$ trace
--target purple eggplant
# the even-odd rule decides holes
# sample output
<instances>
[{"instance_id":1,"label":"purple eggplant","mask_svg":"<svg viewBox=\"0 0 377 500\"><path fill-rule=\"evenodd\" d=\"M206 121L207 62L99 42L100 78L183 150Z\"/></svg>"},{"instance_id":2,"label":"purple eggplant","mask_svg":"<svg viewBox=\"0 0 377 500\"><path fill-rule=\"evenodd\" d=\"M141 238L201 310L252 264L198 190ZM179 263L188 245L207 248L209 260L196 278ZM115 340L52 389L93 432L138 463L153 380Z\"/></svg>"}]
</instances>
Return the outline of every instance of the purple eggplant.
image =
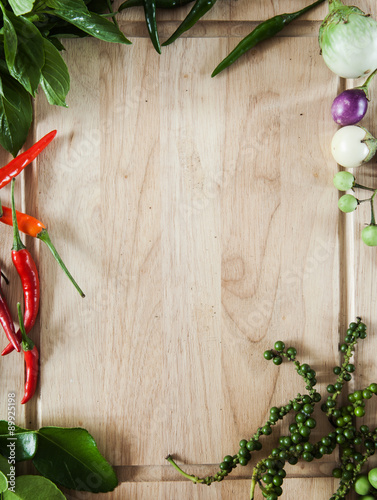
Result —
<instances>
[{"instance_id":1,"label":"purple eggplant","mask_svg":"<svg viewBox=\"0 0 377 500\"><path fill-rule=\"evenodd\" d=\"M364 91L358 88L346 90L334 99L331 109L332 117L336 123L342 126L353 125L361 121L367 112L368 104L368 100Z\"/></svg>"}]
</instances>

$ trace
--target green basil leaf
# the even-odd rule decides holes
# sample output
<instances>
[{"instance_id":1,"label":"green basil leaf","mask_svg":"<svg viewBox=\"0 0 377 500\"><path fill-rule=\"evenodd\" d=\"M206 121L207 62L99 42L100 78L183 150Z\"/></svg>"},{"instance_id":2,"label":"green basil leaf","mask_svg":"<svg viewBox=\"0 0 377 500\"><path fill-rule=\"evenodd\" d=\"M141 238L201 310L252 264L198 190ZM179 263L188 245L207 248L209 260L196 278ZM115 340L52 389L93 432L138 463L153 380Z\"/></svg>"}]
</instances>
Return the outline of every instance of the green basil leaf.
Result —
<instances>
[{"instance_id":1,"label":"green basil leaf","mask_svg":"<svg viewBox=\"0 0 377 500\"><path fill-rule=\"evenodd\" d=\"M45 63L42 69L42 74L40 83L49 103L54 105L58 105L67 107L65 100L70 87L70 79L68 69L62 57L53 44L46 39L44 39L45 59Z\"/></svg>"},{"instance_id":2,"label":"green basil leaf","mask_svg":"<svg viewBox=\"0 0 377 500\"><path fill-rule=\"evenodd\" d=\"M65 495L59 490L55 484L46 478L35 475L20 475L22 476L17 476L15 484L14 492L8 490L3 493L3 500L62 500L66 499Z\"/></svg>"},{"instance_id":3,"label":"green basil leaf","mask_svg":"<svg viewBox=\"0 0 377 500\"><path fill-rule=\"evenodd\" d=\"M6 60L8 66L14 66L17 50L18 43L16 31L13 25L8 17L6 12L1 3L0 5L1 9L3 13L3 22L4 24L3 29L4 45L4 49Z\"/></svg>"},{"instance_id":4,"label":"green basil leaf","mask_svg":"<svg viewBox=\"0 0 377 500\"><path fill-rule=\"evenodd\" d=\"M40 81L41 74L41 70L44 64L43 38L38 28L32 23L22 16L17 17L12 13L5 10L0 3L3 12L4 26L4 39L5 57L10 74L34 97Z\"/></svg>"},{"instance_id":5,"label":"green basil leaf","mask_svg":"<svg viewBox=\"0 0 377 500\"><path fill-rule=\"evenodd\" d=\"M32 9L34 4L35 0L8 0L9 3L14 13L18 16L31 12Z\"/></svg>"},{"instance_id":6,"label":"green basil leaf","mask_svg":"<svg viewBox=\"0 0 377 500\"><path fill-rule=\"evenodd\" d=\"M67 9L58 9L54 11L54 15L55 15L79 28L83 31L94 37L107 42L130 44L131 43L114 23L99 15L92 12L85 13Z\"/></svg>"},{"instance_id":7,"label":"green basil leaf","mask_svg":"<svg viewBox=\"0 0 377 500\"><path fill-rule=\"evenodd\" d=\"M48 39L55 47L58 51L61 51L66 50L64 46L58 38L54 36L53 36Z\"/></svg>"},{"instance_id":8,"label":"green basil leaf","mask_svg":"<svg viewBox=\"0 0 377 500\"><path fill-rule=\"evenodd\" d=\"M33 460L34 465L41 474L56 483L71 489L89 491L94 493L111 491L117 486L118 481L114 470L100 453L93 438L85 429L77 428L44 427L38 430L38 448Z\"/></svg>"},{"instance_id":9,"label":"green basil leaf","mask_svg":"<svg viewBox=\"0 0 377 500\"><path fill-rule=\"evenodd\" d=\"M84 13L89 13L89 11L84 1L82 0L46 0L46 5L51 8L59 10L73 10L78 12L79 13L86 12Z\"/></svg>"},{"instance_id":10,"label":"green basil leaf","mask_svg":"<svg viewBox=\"0 0 377 500\"><path fill-rule=\"evenodd\" d=\"M22 86L17 81L10 77L2 74L0 77L0 144L15 157L18 152L26 141L29 129L31 125L33 113L30 96Z\"/></svg>"}]
</instances>

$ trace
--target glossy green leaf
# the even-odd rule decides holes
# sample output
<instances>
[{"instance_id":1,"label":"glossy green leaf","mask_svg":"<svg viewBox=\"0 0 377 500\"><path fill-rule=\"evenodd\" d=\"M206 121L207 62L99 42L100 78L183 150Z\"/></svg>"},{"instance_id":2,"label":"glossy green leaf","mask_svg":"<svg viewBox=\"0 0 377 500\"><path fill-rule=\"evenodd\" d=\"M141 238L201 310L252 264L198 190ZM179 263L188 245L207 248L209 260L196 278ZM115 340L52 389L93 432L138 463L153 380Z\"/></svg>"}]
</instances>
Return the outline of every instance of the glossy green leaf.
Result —
<instances>
[{"instance_id":1,"label":"glossy green leaf","mask_svg":"<svg viewBox=\"0 0 377 500\"><path fill-rule=\"evenodd\" d=\"M7 478L4 474L4 473L0 471L0 494L4 492L8 489L8 482Z\"/></svg>"},{"instance_id":2,"label":"glossy green leaf","mask_svg":"<svg viewBox=\"0 0 377 500\"><path fill-rule=\"evenodd\" d=\"M2 4L0 4L1 9L3 14L3 36L4 50L6 61L9 66L13 66L17 52L17 48L18 44L16 31L12 23L8 17L7 13Z\"/></svg>"},{"instance_id":3,"label":"glossy green leaf","mask_svg":"<svg viewBox=\"0 0 377 500\"><path fill-rule=\"evenodd\" d=\"M46 478L35 475L21 475L16 478L14 493L9 490L3 493L3 500L62 500L66 499L65 495L59 490L55 484Z\"/></svg>"},{"instance_id":4,"label":"glossy green leaf","mask_svg":"<svg viewBox=\"0 0 377 500\"><path fill-rule=\"evenodd\" d=\"M11 468L11 464L5 456L0 455L0 471L6 476L10 474ZM7 456L9 453L8 451Z\"/></svg>"},{"instance_id":5,"label":"glossy green leaf","mask_svg":"<svg viewBox=\"0 0 377 500\"><path fill-rule=\"evenodd\" d=\"M5 75L0 75L0 144L15 157L24 143L25 143L32 120L33 112L30 96L26 91L19 83L9 76Z\"/></svg>"},{"instance_id":6,"label":"glossy green leaf","mask_svg":"<svg viewBox=\"0 0 377 500\"><path fill-rule=\"evenodd\" d=\"M5 457L9 457L9 450L8 446L14 439L15 445L15 458L16 462L30 459L34 456L37 446L37 435L35 431L24 429L14 425L14 430L12 434L9 434L8 421L0 421L0 453Z\"/></svg>"},{"instance_id":7,"label":"glossy green leaf","mask_svg":"<svg viewBox=\"0 0 377 500\"><path fill-rule=\"evenodd\" d=\"M94 493L111 491L117 486L118 481L114 470L100 453L93 438L85 429L75 428L43 427L38 432L38 448L33 460L34 465L41 474L58 484L71 489L89 491Z\"/></svg>"},{"instance_id":8,"label":"glossy green leaf","mask_svg":"<svg viewBox=\"0 0 377 500\"><path fill-rule=\"evenodd\" d=\"M35 96L41 77L41 70L44 64L44 59L43 38L39 30L36 26L25 18L16 16L11 12L5 11L1 4L0 4L3 11L4 27L3 26L5 56L9 72L31 95Z\"/></svg>"},{"instance_id":9,"label":"glossy green leaf","mask_svg":"<svg viewBox=\"0 0 377 500\"><path fill-rule=\"evenodd\" d=\"M84 7L83 8L81 0L68 0L68 2L64 2L63 0L48 0L47 3L51 8L54 8L54 15L77 27L86 33L92 36L107 42L130 44L131 43L123 34L115 24L103 17L95 13L88 11L84 3Z\"/></svg>"},{"instance_id":10,"label":"glossy green leaf","mask_svg":"<svg viewBox=\"0 0 377 500\"><path fill-rule=\"evenodd\" d=\"M19 16L28 13L32 10L35 0L8 0L9 3L15 15Z\"/></svg>"},{"instance_id":11,"label":"glossy green leaf","mask_svg":"<svg viewBox=\"0 0 377 500\"><path fill-rule=\"evenodd\" d=\"M67 66L59 52L52 43L45 39L44 38L45 58L45 63L42 69L41 86L50 104L63 106L67 107L65 100L70 87L70 78Z\"/></svg>"},{"instance_id":12,"label":"glossy green leaf","mask_svg":"<svg viewBox=\"0 0 377 500\"><path fill-rule=\"evenodd\" d=\"M84 1L82 0L46 0L46 5L51 8L58 10L73 10L79 13L84 12L88 13L89 11Z\"/></svg>"}]
</instances>

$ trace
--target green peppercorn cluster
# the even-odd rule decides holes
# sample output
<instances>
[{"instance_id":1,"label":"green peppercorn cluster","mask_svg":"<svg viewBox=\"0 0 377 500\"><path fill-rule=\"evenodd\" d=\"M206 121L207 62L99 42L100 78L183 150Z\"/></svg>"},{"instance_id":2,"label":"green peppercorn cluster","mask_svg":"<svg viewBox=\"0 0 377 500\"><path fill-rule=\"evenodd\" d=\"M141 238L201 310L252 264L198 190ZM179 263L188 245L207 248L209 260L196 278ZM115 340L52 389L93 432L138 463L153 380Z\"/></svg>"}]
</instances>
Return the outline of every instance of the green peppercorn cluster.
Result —
<instances>
[{"instance_id":1,"label":"green peppercorn cluster","mask_svg":"<svg viewBox=\"0 0 377 500\"><path fill-rule=\"evenodd\" d=\"M364 389L355 391L349 394L345 405L339 407L338 398L346 383L350 381L356 368L350 361L358 341L367 337L366 326L358 317L356 322L350 323L344 341L339 348L344 358L342 364L334 367L333 373L337 378L327 386L327 400L321 404L321 409L333 426L333 430L314 443L310 440L312 431L317 424L314 414L315 405L321 401L321 395L314 389L317 383L316 372L309 364L299 362L296 358L297 352L294 347L286 347L283 341L276 341L273 348L264 352L264 358L271 361L278 366L286 359L292 363L298 375L303 378L307 393L298 395L282 406L273 406L270 411L268 420L248 439L242 439L239 443L239 451L233 455L226 455L220 464L218 472L213 476L201 478L187 474L181 470L170 456L166 458L180 473L195 483L211 484L222 480L238 466L246 466L251 461L254 452L262 450L264 440L273 433L273 427L288 415L292 416L288 434L279 436L276 446L267 457L259 461L254 467L251 484L250 499L254 499L254 491L257 484L266 500L275 500L283 494L283 483L286 476L285 464L296 465L300 459L309 462L331 454L339 447L339 465L333 471L333 476L340 479L339 487L329 500L339 500L345 496L355 482L368 458L375 453L377 445L377 429L370 430L365 424L357 428L356 419L365 415L367 401L377 394L377 383L372 383Z\"/></svg>"}]
</instances>

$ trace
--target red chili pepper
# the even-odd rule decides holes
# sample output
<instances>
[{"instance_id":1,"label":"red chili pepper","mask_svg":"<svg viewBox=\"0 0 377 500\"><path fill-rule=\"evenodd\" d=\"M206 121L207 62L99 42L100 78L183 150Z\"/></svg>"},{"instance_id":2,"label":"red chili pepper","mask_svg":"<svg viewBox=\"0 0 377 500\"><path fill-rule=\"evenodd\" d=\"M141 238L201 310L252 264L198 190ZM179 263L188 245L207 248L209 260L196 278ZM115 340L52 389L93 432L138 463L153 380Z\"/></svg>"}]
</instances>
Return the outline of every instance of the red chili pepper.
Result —
<instances>
[{"instance_id":1,"label":"red chili pepper","mask_svg":"<svg viewBox=\"0 0 377 500\"><path fill-rule=\"evenodd\" d=\"M38 366L39 355L38 351L34 343L31 339L27 337L24 325L24 321L22 315L20 302L17 306L20 327L22 338L22 348L24 353L24 357L26 368L26 377L24 391L24 395L21 401L21 404L24 404L30 400L35 393L38 379L39 365Z\"/></svg>"},{"instance_id":2,"label":"red chili pepper","mask_svg":"<svg viewBox=\"0 0 377 500\"><path fill-rule=\"evenodd\" d=\"M11 346L19 352L20 352L21 348L19 340L17 339L14 325L9 308L5 299L1 292L1 279L0 281L0 322L9 341ZM1 273L2 277L4 275Z\"/></svg>"},{"instance_id":3,"label":"red chili pepper","mask_svg":"<svg viewBox=\"0 0 377 500\"><path fill-rule=\"evenodd\" d=\"M14 184L15 180L12 180L12 188L11 192L12 198L12 211L14 235L14 240L12 250L12 260L15 267L21 280L24 294L25 313L24 318L25 333L29 333L35 322L38 313L40 296L40 289L38 273L35 263L30 253L22 243L18 229L14 200ZM13 345L10 344L3 350L2 355L9 354L13 349ZM21 341L21 333L19 329L16 334L18 340Z\"/></svg>"},{"instance_id":4,"label":"red chili pepper","mask_svg":"<svg viewBox=\"0 0 377 500\"><path fill-rule=\"evenodd\" d=\"M6 165L0 169L0 189L6 185L24 169L27 165L31 163L48 144L52 141L58 131L54 130L47 134L27 150L16 157L10 162Z\"/></svg>"},{"instance_id":5,"label":"red chili pepper","mask_svg":"<svg viewBox=\"0 0 377 500\"><path fill-rule=\"evenodd\" d=\"M45 243L58 263L64 271L81 296L85 298L85 295L71 274L68 270L54 246L50 238L45 225L37 219L31 216L18 211L16 211L16 214L19 230L24 233L32 237L36 237ZM12 209L2 205L2 216L0 210L0 222L11 226L13 225L12 218Z\"/></svg>"}]
</instances>

